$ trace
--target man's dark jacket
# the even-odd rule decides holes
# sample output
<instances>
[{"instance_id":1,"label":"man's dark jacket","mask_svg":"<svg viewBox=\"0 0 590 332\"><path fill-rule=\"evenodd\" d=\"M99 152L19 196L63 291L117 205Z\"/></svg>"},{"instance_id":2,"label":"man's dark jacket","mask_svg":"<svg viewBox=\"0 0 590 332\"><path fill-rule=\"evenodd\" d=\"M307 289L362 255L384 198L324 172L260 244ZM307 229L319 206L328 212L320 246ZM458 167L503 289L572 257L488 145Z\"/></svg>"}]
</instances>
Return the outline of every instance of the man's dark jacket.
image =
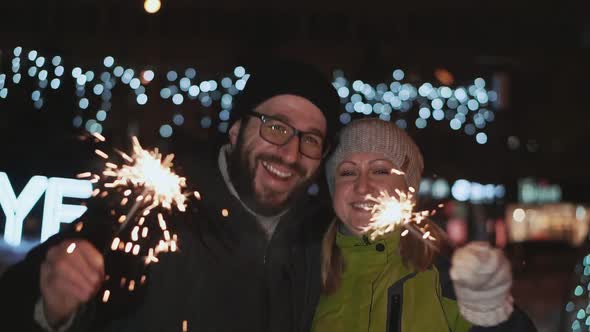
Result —
<instances>
[{"instance_id":1,"label":"man's dark jacket","mask_svg":"<svg viewBox=\"0 0 590 332\"><path fill-rule=\"evenodd\" d=\"M104 305L97 299L87 305L77 316L71 330L148 331L180 331L185 320L189 331L309 331L320 292L319 245L324 225L317 223L329 220L325 207L326 201L316 198L308 197L295 208L290 209L281 219L269 242L255 219L229 191L219 171L216 153L205 157L185 159L181 161L189 185L200 192L202 200L191 202L188 212L171 219L172 227L178 235L179 252L160 254L159 262L151 265L143 288L139 285L134 292L113 289L113 300ZM34 304L39 297L39 267L49 246L67 237L75 237L77 233L66 231L55 236L29 253L26 259L7 271L0 282L3 297L1 305L19 325L26 324L25 330L34 330L36 325L32 320ZM96 230L89 230L85 233L98 248L108 245L111 238ZM5 291L14 290L15 297L6 297ZM106 256L107 272L113 270ZM226 217L222 213L223 208L230 212ZM127 295L115 297L116 291ZM131 269L137 262L122 268ZM128 275L139 275L135 270Z\"/></svg>"}]
</instances>

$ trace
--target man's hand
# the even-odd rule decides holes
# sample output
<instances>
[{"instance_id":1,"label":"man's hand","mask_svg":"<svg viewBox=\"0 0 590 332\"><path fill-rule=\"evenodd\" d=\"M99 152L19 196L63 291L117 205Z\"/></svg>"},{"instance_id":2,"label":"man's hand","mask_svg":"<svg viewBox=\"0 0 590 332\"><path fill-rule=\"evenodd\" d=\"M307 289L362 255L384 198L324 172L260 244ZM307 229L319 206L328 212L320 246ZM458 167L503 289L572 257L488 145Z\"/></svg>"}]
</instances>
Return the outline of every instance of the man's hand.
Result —
<instances>
[{"instance_id":1,"label":"man's hand","mask_svg":"<svg viewBox=\"0 0 590 332\"><path fill-rule=\"evenodd\" d=\"M497 325L508 319L513 310L513 300L510 292L512 277L510 264L501 250L491 247L487 242L472 242L456 250L452 258L452 266L450 272L458 302L460 311L463 317L475 325L484 326L492 326Z\"/></svg>"},{"instance_id":2,"label":"man's hand","mask_svg":"<svg viewBox=\"0 0 590 332\"><path fill-rule=\"evenodd\" d=\"M40 285L46 319L51 326L57 326L62 323L78 310L79 306L92 298L101 286L104 278L104 260L102 255L89 241L77 239L72 239L64 241L50 249L41 267L40 276Z\"/></svg>"}]
</instances>

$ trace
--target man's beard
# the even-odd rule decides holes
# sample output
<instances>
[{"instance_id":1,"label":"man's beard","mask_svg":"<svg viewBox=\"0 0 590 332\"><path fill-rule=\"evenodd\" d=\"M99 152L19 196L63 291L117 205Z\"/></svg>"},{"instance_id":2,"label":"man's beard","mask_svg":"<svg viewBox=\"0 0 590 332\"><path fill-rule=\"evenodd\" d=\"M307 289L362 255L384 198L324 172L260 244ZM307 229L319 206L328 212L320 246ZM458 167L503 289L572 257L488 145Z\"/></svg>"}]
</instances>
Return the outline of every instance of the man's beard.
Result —
<instances>
[{"instance_id":1,"label":"man's beard","mask_svg":"<svg viewBox=\"0 0 590 332\"><path fill-rule=\"evenodd\" d=\"M263 161L268 161L284 165L288 167L294 172L303 177L306 172L300 164L289 164L283 161L279 156L268 154L261 154L255 158L253 165L249 165L248 158L248 151L244 151L244 141L242 136L242 132L240 132L236 146L231 151L228 165L230 178L234 187L243 203L258 214L265 216L274 216L296 204L297 201L302 198L315 177L315 175L304 181L296 185L284 201L280 203L268 202L263 201L257 194L255 190L255 179L256 165Z\"/></svg>"}]
</instances>

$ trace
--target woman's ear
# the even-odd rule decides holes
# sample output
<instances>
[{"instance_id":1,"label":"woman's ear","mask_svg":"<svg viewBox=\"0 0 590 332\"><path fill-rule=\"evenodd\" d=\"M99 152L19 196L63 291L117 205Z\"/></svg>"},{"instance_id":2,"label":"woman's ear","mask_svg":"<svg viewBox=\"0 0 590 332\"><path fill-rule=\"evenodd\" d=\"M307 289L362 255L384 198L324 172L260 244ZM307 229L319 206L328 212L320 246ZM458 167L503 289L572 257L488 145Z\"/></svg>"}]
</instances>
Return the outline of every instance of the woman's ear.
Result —
<instances>
[{"instance_id":1,"label":"woman's ear","mask_svg":"<svg viewBox=\"0 0 590 332\"><path fill-rule=\"evenodd\" d=\"M237 143L237 141L241 126L241 120L238 120L232 125L229 131L229 139L232 146L235 146Z\"/></svg>"}]
</instances>

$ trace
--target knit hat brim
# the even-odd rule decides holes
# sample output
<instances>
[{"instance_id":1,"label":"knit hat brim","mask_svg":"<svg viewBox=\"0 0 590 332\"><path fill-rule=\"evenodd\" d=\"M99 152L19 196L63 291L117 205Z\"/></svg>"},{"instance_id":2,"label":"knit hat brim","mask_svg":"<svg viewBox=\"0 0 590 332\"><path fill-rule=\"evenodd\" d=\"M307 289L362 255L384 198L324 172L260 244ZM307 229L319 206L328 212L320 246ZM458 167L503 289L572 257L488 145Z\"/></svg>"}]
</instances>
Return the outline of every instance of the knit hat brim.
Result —
<instances>
[{"instance_id":1,"label":"knit hat brim","mask_svg":"<svg viewBox=\"0 0 590 332\"><path fill-rule=\"evenodd\" d=\"M351 122L348 126L344 127L339 135L337 145L334 151L326 163L326 174L330 193L333 194L336 169L340 164L349 154L366 152L379 153L389 160L402 172L408 186L418 190L424 166L423 158L419 148L406 132L399 128L393 123L375 118L365 118Z\"/></svg>"}]
</instances>

